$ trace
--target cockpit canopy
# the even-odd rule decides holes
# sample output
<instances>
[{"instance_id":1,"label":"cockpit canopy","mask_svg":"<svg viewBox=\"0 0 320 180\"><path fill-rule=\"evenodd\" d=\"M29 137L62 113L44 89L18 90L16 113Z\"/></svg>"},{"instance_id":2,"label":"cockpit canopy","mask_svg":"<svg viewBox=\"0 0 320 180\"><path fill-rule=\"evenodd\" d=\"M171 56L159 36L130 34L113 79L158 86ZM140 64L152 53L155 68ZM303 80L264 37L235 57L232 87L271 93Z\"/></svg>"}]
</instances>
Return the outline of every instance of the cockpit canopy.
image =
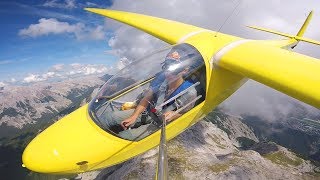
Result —
<instances>
[{"instance_id":1,"label":"cockpit canopy","mask_svg":"<svg viewBox=\"0 0 320 180\"><path fill-rule=\"evenodd\" d=\"M152 93L152 99L148 100L149 104L145 111L147 111L151 108L160 107L160 111L166 111L165 107L174 102L182 101L179 94L196 94L191 102L186 102L191 106L203 99L205 95L204 91L205 87L205 68L203 59L200 53L192 46L188 44L181 44L167 48L139 59L130 64L121 70L107 81L101 88L97 95L90 104L89 113L95 122L103 129L119 137L130 140L138 140L158 130L155 128L150 132L142 136L138 135L130 135L132 136L122 135L127 133L123 133L123 129L119 124L133 113L134 109L139 103L142 98L148 93ZM138 125L141 126L145 123L149 123L154 120L148 116L146 122L142 122ZM175 84L180 85L175 89L170 92L170 87ZM177 110L178 105L176 105L170 110ZM171 102L167 102L168 104L162 105L170 99ZM197 97L197 93L202 95ZM180 114L185 112L181 110ZM136 122L134 126L138 126ZM182 90L186 92L181 93ZM185 108L189 110L190 108ZM137 127L132 128L137 129Z\"/></svg>"},{"instance_id":2,"label":"cockpit canopy","mask_svg":"<svg viewBox=\"0 0 320 180\"><path fill-rule=\"evenodd\" d=\"M190 73L194 71L198 68L204 65L202 58L198 51L190 45L186 44L181 44L176 47L169 47L155 53L146 56L132 63L121 70L115 75L106 82L100 90L97 98L101 97L105 97L110 98L143 81L148 80L152 78L157 74L162 73L166 70L176 74L180 71L185 68L189 68ZM174 63L174 58L175 59L179 59L180 63L175 63L170 64L171 58Z\"/></svg>"}]
</instances>

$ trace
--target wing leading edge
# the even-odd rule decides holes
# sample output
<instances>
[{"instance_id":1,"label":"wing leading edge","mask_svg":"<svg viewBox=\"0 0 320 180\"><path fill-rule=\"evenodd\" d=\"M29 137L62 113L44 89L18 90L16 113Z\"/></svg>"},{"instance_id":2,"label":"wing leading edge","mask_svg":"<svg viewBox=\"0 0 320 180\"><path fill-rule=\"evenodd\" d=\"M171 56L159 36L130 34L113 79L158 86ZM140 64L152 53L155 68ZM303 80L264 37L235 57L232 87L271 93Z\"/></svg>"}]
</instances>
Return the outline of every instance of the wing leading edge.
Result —
<instances>
[{"instance_id":1,"label":"wing leading edge","mask_svg":"<svg viewBox=\"0 0 320 180\"><path fill-rule=\"evenodd\" d=\"M194 33L205 31L209 31L209 30L186 24L165 19L150 16L139 14L120 11L92 8L85 8L85 10L98 14L108 17L115 20L129 25L141 30L158 38L170 44L177 44L187 36Z\"/></svg>"}]
</instances>

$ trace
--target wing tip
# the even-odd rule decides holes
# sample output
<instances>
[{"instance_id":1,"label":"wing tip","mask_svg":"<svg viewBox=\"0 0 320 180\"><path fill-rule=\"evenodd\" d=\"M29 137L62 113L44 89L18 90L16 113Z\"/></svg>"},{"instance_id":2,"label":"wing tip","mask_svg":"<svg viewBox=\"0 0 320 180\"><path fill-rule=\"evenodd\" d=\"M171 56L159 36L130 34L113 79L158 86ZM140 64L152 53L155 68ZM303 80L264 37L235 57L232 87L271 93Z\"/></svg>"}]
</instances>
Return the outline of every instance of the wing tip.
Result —
<instances>
[{"instance_id":1,"label":"wing tip","mask_svg":"<svg viewBox=\"0 0 320 180\"><path fill-rule=\"evenodd\" d=\"M95 13L97 13L102 10L106 10L107 9L93 8L84 8L84 10Z\"/></svg>"},{"instance_id":2,"label":"wing tip","mask_svg":"<svg viewBox=\"0 0 320 180\"><path fill-rule=\"evenodd\" d=\"M98 8L84 8L84 10L92 12L93 11L97 9Z\"/></svg>"}]
</instances>

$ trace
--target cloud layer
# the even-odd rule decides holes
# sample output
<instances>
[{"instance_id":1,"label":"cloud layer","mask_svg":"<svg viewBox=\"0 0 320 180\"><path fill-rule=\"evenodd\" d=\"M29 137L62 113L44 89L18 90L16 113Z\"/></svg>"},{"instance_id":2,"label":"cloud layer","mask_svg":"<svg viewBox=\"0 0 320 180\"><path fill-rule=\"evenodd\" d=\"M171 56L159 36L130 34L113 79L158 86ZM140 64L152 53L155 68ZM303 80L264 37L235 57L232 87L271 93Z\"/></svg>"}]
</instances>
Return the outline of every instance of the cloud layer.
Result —
<instances>
[{"instance_id":1,"label":"cloud layer","mask_svg":"<svg viewBox=\"0 0 320 180\"><path fill-rule=\"evenodd\" d=\"M67 0L60 2L58 1L60 0L48 0L50 1L46 1L43 5L45 7L61 8L64 9L72 9L77 7L75 1L76 0Z\"/></svg>"},{"instance_id":2,"label":"cloud layer","mask_svg":"<svg viewBox=\"0 0 320 180\"><path fill-rule=\"evenodd\" d=\"M52 18L47 19L45 18L41 18L37 24L32 24L27 28L22 29L18 32L20 36L35 37L46 36L52 34L72 34L79 40L84 40L88 39L95 40L101 40L105 38L105 33L103 30L103 26L98 26L94 28L88 27L87 27L82 23L70 24L67 22L63 22L56 20L58 19Z\"/></svg>"},{"instance_id":3,"label":"cloud layer","mask_svg":"<svg viewBox=\"0 0 320 180\"><path fill-rule=\"evenodd\" d=\"M31 73L26 76L26 77L19 81L15 79L7 83L20 83L20 82L28 84L28 83L32 83L51 80L53 81L55 80L73 77L78 76L97 75L97 76L112 72L112 68L108 68L104 65L86 64L72 63L74 64L67 65L61 64L57 64L51 67L48 71L43 73L44 74L37 74ZM3 86L7 85L3 83L2 86Z\"/></svg>"},{"instance_id":4,"label":"cloud layer","mask_svg":"<svg viewBox=\"0 0 320 180\"><path fill-rule=\"evenodd\" d=\"M6 83L0 81L0 88L1 88L7 85Z\"/></svg>"}]
</instances>

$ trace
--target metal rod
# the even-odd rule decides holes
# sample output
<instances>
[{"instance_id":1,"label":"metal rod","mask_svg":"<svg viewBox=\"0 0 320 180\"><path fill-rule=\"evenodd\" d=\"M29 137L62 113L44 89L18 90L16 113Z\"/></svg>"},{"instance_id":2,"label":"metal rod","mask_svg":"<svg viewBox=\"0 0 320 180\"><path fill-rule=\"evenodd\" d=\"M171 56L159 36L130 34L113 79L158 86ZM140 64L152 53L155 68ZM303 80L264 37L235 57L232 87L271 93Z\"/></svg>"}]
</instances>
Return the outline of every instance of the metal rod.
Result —
<instances>
[{"instance_id":1,"label":"metal rod","mask_svg":"<svg viewBox=\"0 0 320 180\"><path fill-rule=\"evenodd\" d=\"M161 134L159 148L158 161L157 178L155 179L160 180L168 180L168 165L167 154L166 137L166 119L164 118L162 118L163 124L162 123Z\"/></svg>"},{"instance_id":2,"label":"metal rod","mask_svg":"<svg viewBox=\"0 0 320 180\"><path fill-rule=\"evenodd\" d=\"M158 160L158 165L156 179L159 180L168 180L168 162L167 155L166 136L166 118L162 117L161 113L157 114L160 115L157 117L161 117L162 121L162 125L161 132L159 147ZM197 83L178 94L165 102L161 105L157 107L161 107L167 103L180 96L187 92L190 88L198 85L199 83L198 81ZM198 96L190 102L175 112L175 114L169 117L167 118L169 118L173 116L178 113L184 109L192 103L193 103L202 97L202 95L200 95Z\"/></svg>"}]
</instances>

